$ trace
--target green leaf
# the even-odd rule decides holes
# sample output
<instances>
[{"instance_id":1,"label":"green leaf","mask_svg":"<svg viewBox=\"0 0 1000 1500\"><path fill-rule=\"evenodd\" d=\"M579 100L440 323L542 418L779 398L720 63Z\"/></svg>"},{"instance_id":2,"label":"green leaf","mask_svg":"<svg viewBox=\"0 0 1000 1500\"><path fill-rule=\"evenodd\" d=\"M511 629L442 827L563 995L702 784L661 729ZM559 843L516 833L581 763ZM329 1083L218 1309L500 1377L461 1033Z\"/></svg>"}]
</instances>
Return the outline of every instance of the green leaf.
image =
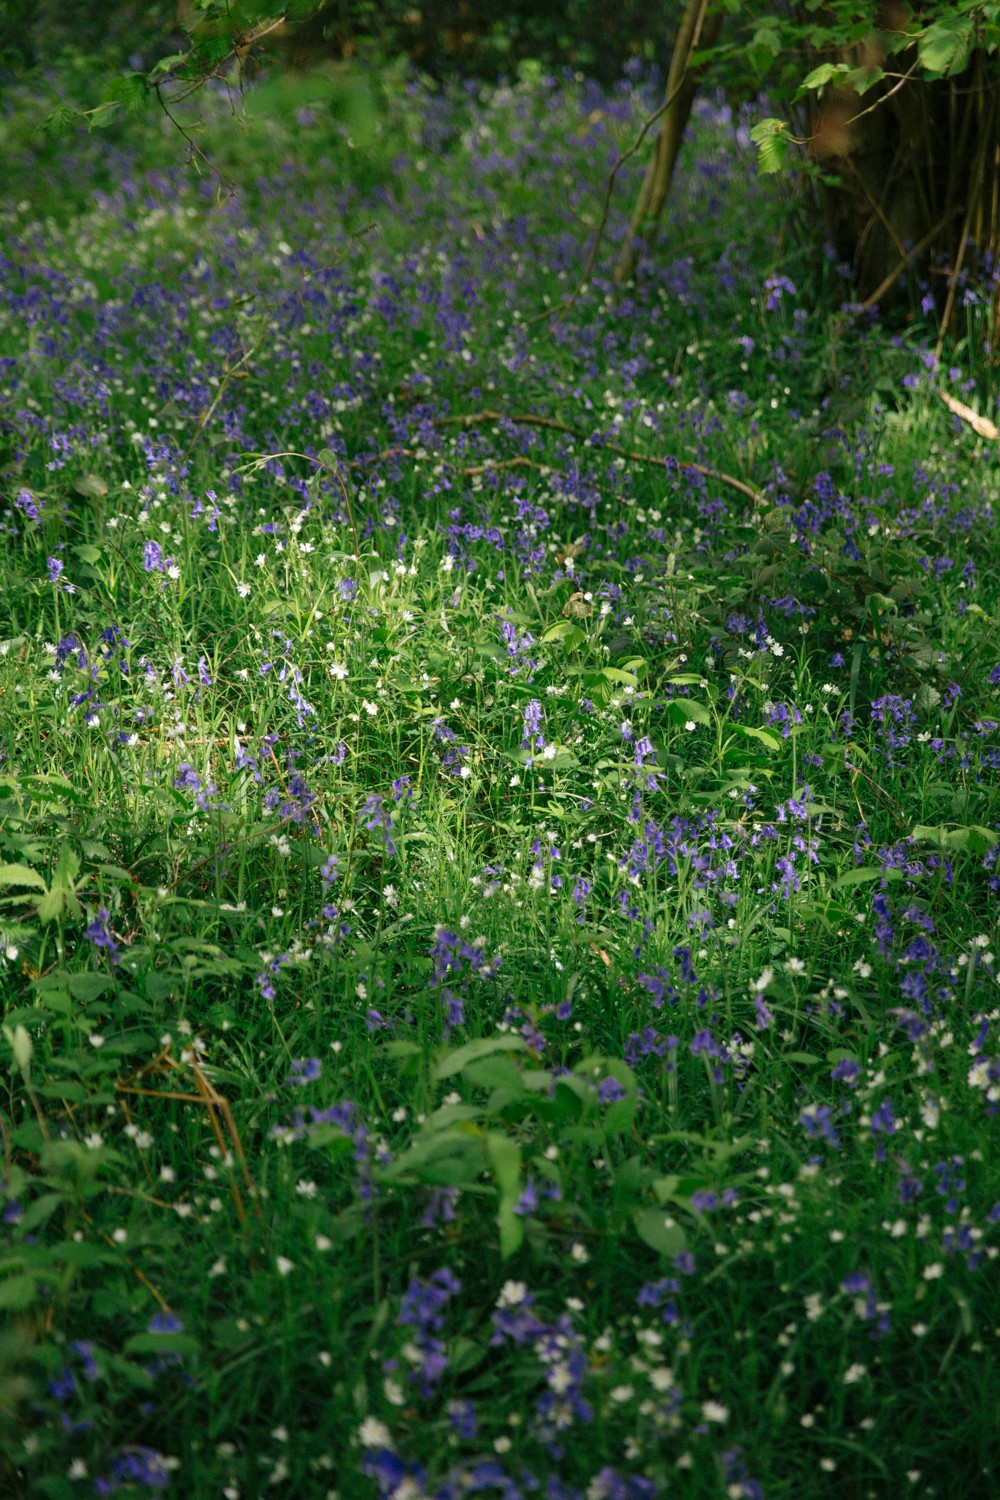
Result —
<instances>
[{"instance_id":1,"label":"green leaf","mask_svg":"<svg viewBox=\"0 0 1000 1500\"><path fill-rule=\"evenodd\" d=\"M778 750L781 744L780 738L769 731L750 726L733 723L730 727L736 732L754 740L762 744L771 751Z\"/></svg>"},{"instance_id":2,"label":"green leaf","mask_svg":"<svg viewBox=\"0 0 1000 1500\"><path fill-rule=\"evenodd\" d=\"M509 1137L492 1130L486 1137L487 1153L493 1175L503 1196L518 1199L521 1191L521 1148Z\"/></svg>"},{"instance_id":3,"label":"green leaf","mask_svg":"<svg viewBox=\"0 0 1000 1500\"><path fill-rule=\"evenodd\" d=\"M524 1218L514 1212L514 1204L508 1200L503 1200L498 1211L497 1220L499 1232L501 1260L507 1260L519 1249L524 1239Z\"/></svg>"},{"instance_id":4,"label":"green leaf","mask_svg":"<svg viewBox=\"0 0 1000 1500\"><path fill-rule=\"evenodd\" d=\"M660 1209L644 1209L636 1212L633 1216L633 1222L640 1239L651 1248L672 1261L676 1255L686 1248L686 1236L682 1227L668 1218Z\"/></svg>"},{"instance_id":5,"label":"green leaf","mask_svg":"<svg viewBox=\"0 0 1000 1500\"><path fill-rule=\"evenodd\" d=\"M634 1093L614 1102L608 1107L603 1120L604 1132L610 1138L624 1134L632 1127L637 1111L637 1099Z\"/></svg>"},{"instance_id":6,"label":"green leaf","mask_svg":"<svg viewBox=\"0 0 1000 1500\"><path fill-rule=\"evenodd\" d=\"M133 71L110 80L103 91L104 99L108 102L118 103L126 113L136 113L146 105L150 98L150 90L145 75Z\"/></svg>"},{"instance_id":7,"label":"green leaf","mask_svg":"<svg viewBox=\"0 0 1000 1500\"><path fill-rule=\"evenodd\" d=\"M75 998L88 1003L95 1000L106 991L114 986L114 980L108 975L93 973L79 973L67 976L66 981L67 987L71 995Z\"/></svg>"},{"instance_id":8,"label":"green leaf","mask_svg":"<svg viewBox=\"0 0 1000 1500\"><path fill-rule=\"evenodd\" d=\"M34 1275L22 1274L0 1279L0 1309L9 1312L23 1311L34 1301L36 1293L36 1281Z\"/></svg>"},{"instance_id":9,"label":"green leaf","mask_svg":"<svg viewBox=\"0 0 1000 1500\"><path fill-rule=\"evenodd\" d=\"M173 1333L144 1333L135 1335L126 1341L123 1353L144 1355L151 1354L174 1353L182 1355L196 1355L199 1351L199 1342L189 1334L177 1332Z\"/></svg>"},{"instance_id":10,"label":"green leaf","mask_svg":"<svg viewBox=\"0 0 1000 1500\"><path fill-rule=\"evenodd\" d=\"M925 73L934 77L945 77L960 73L967 64L971 48L972 36L971 29L952 22L938 21L927 27L918 42L918 59Z\"/></svg>"},{"instance_id":11,"label":"green leaf","mask_svg":"<svg viewBox=\"0 0 1000 1500\"><path fill-rule=\"evenodd\" d=\"M36 871L24 865L14 864L0 866L0 888L5 888L11 886L26 886L46 892L47 888L45 881Z\"/></svg>"},{"instance_id":12,"label":"green leaf","mask_svg":"<svg viewBox=\"0 0 1000 1500\"><path fill-rule=\"evenodd\" d=\"M846 85L862 96L885 77L885 70L878 66L860 66L849 71L844 81Z\"/></svg>"},{"instance_id":13,"label":"green leaf","mask_svg":"<svg viewBox=\"0 0 1000 1500\"><path fill-rule=\"evenodd\" d=\"M64 843L61 847L59 857L53 879L54 884L66 887L72 887L80 871L80 859L69 843Z\"/></svg>"},{"instance_id":14,"label":"green leaf","mask_svg":"<svg viewBox=\"0 0 1000 1500\"><path fill-rule=\"evenodd\" d=\"M544 632L541 638L541 643L545 644L555 641L563 641L572 636L578 636L580 640L584 638L578 627L568 620L563 620L555 623Z\"/></svg>"},{"instance_id":15,"label":"green leaf","mask_svg":"<svg viewBox=\"0 0 1000 1500\"><path fill-rule=\"evenodd\" d=\"M509 1056L499 1055L478 1060L468 1064L463 1071L463 1076L472 1086L493 1089L502 1089L520 1094L524 1094L524 1087L521 1071Z\"/></svg>"},{"instance_id":16,"label":"green leaf","mask_svg":"<svg viewBox=\"0 0 1000 1500\"><path fill-rule=\"evenodd\" d=\"M883 878L890 880L902 878L902 871L891 869L885 870L867 867L849 871L839 878L831 888L835 891L856 887Z\"/></svg>"},{"instance_id":17,"label":"green leaf","mask_svg":"<svg viewBox=\"0 0 1000 1500\"><path fill-rule=\"evenodd\" d=\"M82 915L82 907L72 891L61 885L54 885L38 903L37 911L40 921L45 922L55 921L68 914L79 919Z\"/></svg>"},{"instance_id":18,"label":"green leaf","mask_svg":"<svg viewBox=\"0 0 1000 1500\"><path fill-rule=\"evenodd\" d=\"M758 149L758 170L760 175L774 174L782 170L788 152L789 142L785 133L786 126L784 121L771 117L759 122L750 131L751 139Z\"/></svg>"},{"instance_id":19,"label":"green leaf","mask_svg":"<svg viewBox=\"0 0 1000 1500\"><path fill-rule=\"evenodd\" d=\"M15 1065L22 1074L27 1075L33 1053L33 1044L29 1033L23 1025L17 1024L13 1028L3 1025L3 1035L11 1048Z\"/></svg>"},{"instance_id":20,"label":"green leaf","mask_svg":"<svg viewBox=\"0 0 1000 1500\"><path fill-rule=\"evenodd\" d=\"M673 699L668 703L668 708L671 718L678 723L684 723L692 721L703 726L710 727L713 721L711 713L707 706L698 700L689 698Z\"/></svg>"},{"instance_id":21,"label":"green leaf","mask_svg":"<svg viewBox=\"0 0 1000 1500\"><path fill-rule=\"evenodd\" d=\"M446 1052L432 1070L432 1079L436 1082L440 1082L462 1071L468 1063L498 1052L526 1051L527 1043L522 1037L512 1034L474 1040L456 1049Z\"/></svg>"},{"instance_id":22,"label":"green leaf","mask_svg":"<svg viewBox=\"0 0 1000 1500\"><path fill-rule=\"evenodd\" d=\"M801 97L803 93L815 90L822 90L835 76L846 74L849 70L847 63L824 63L810 71L799 86L796 97Z\"/></svg>"},{"instance_id":23,"label":"green leaf","mask_svg":"<svg viewBox=\"0 0 1000 1500\"><path fill-rule=\"evenodd\" d=\"M973 825L964 826L936 825L938 826L918 825L913 828L913 837L919 841L933 844L943 849L959 852L970 852L981 856L996 845L1000 837L996 831L982 825Z\"/></svg>"}]
</instances>

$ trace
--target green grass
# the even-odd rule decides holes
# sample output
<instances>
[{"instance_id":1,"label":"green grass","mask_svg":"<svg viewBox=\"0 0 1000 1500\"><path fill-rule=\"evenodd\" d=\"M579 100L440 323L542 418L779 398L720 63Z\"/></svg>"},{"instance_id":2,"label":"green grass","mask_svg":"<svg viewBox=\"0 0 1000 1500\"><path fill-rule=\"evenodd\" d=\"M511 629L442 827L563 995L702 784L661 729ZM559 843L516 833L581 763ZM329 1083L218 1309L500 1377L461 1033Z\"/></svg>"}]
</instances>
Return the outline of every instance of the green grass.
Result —
<instances>
[{"instance_id":1,"label":"green grass","mask_svg":"<svg viewBox=\"0 0 1000 1500\"><path fill-rule=\"evenodd\" d=\"M4 1002L0 1406L3 1493L57 1497L168 1488L178 1496L655 1495L781 1497L987 1494L996 1476L996 1095L997 623L996 452L945 411L940 389L985 402L978 307L942 369L929 368L920 325L894 337L838 311L834 289L769 302L761 223L776 213L734 153L724 120L701 120L660 267L618 303L599 277L553 334L526 319L574 286L611 147L588 96L524 85L479 99L385 103L400 154L386 199L337 134L285 116L241 155L245 197L227 208L192 181L127 174L120 199L39 222L47 187L5 216L9 257L0 330L5 551L0 566L0 992ZM438 149L419 136L431 109L456 127ZM707 193L733 236L721 267ZM166 146L145 126L143 168L162 167Z\"/></svg>"}]
</instances>

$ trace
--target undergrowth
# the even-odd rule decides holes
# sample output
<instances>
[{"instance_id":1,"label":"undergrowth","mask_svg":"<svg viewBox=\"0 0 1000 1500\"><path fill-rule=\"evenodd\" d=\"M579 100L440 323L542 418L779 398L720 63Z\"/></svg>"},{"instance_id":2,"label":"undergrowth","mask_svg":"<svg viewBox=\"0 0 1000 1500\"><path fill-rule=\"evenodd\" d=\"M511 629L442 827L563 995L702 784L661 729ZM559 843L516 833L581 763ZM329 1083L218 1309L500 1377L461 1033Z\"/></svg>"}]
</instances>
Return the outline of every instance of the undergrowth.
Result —
<instances>
[{"instance_id":1,"label":"undergrowth","mask_svg":"<svg viewBox=\"0 0 1000 1500\"><path fill-rule=\"evenodd\" d=\"M5 211L0 346L4 552L0 561L0 904L4 1044L0 1384L5 1495L331 1496L774 1497L986 1494L996 1474L998 1185L996 942L998 607L995 451L939 400L990 401L973 294L965 337L940 364L919 324L894 333L852 312L836 265L813 296L796 265L766 260L771 206L748 171L744 126L714 105L702 110L662 253L620 299L599 273L560 320L529 321L574 291L607 170L644 107L643 89L535 82L434 96L400 85L362 167L349 125L299 102L246 144L213 125L237 194L167 168L167 136L43 158L17 157L28 196Z\"/></svg>"}]
</instances>

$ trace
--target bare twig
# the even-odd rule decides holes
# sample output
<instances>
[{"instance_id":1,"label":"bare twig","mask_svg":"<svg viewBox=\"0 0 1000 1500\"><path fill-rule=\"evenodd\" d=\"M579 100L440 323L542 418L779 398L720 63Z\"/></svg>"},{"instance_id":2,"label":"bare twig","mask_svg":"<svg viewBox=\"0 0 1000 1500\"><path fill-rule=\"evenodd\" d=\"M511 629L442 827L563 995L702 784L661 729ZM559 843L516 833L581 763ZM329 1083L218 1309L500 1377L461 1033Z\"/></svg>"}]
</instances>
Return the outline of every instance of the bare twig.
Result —
<instances>
[{"instance_id":1,"label":"bare twig","mask_svg":"<svg viewBox=\"0 0 1000 1500\"><path fill-rule=\"evenodd\" d=\"M568 298L553 309L548 309L526 321L520 326L527 327L548 319L554 319L553 327L557 326L566 314L575 304L588 282L602 243L610 211L610 205L618 173L638 150L650 130L672 105L679 94L683 83L683 78L664 100L644 121L636 138L626 151L619 156L612 168L607 180L601 213L591 248L578 284Z\"/></svg>"},{"instance_id":2,"label":"bare twig","mask_svg":"<svg viewBox=\"0 0 1000 1500\"><path fill-rule=\"evenodd\" d=\"M868 311L877 304L913 260L928 247L947 225L951 215L947 215L941 220L908 251L868 298L860 304L860 311Z\"/></svg>"}]
</instances>

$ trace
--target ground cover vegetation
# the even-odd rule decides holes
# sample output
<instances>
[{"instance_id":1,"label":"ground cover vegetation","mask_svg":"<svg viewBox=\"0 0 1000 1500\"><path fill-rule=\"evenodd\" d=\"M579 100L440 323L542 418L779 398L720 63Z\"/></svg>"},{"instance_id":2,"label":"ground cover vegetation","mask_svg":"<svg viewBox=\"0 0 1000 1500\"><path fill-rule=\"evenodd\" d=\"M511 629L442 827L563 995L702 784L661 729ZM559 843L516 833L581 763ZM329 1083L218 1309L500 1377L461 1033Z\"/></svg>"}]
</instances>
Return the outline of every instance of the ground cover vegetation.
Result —
<instances>
[{"instance_id":1,"label":"ground cover vegetation","mask_svg":"<svg viewBox=\"0 0 1000 1500\"><path fill-rule=\"evenodd\" d=\"M3 998L0 1476L7 1495L331 1496L772 1497L987 1494L996 1476L1000 1058L996 972L1000 618L989 289L962 282L940 356L931 284L909 286L915 318L889 328L855 309L846 266L796 250L780 194L756 177L748 120L713 98L697 104L658 249L622 292L612 275L642 166L625 168L595 273L562 317L531 321L575 291L608 172L663 91L649 76L608 88L528 68L509 86L398 84L346 121L276 81L247 101L258 125L245 139L224 118L198 138L218 173L181 171L169 123L52 149L18 133L30 100L5 118L7 154L26 196L3 209L0 370L4 548L0 560L0 988Z\"/></svg>"}]
</instances>

